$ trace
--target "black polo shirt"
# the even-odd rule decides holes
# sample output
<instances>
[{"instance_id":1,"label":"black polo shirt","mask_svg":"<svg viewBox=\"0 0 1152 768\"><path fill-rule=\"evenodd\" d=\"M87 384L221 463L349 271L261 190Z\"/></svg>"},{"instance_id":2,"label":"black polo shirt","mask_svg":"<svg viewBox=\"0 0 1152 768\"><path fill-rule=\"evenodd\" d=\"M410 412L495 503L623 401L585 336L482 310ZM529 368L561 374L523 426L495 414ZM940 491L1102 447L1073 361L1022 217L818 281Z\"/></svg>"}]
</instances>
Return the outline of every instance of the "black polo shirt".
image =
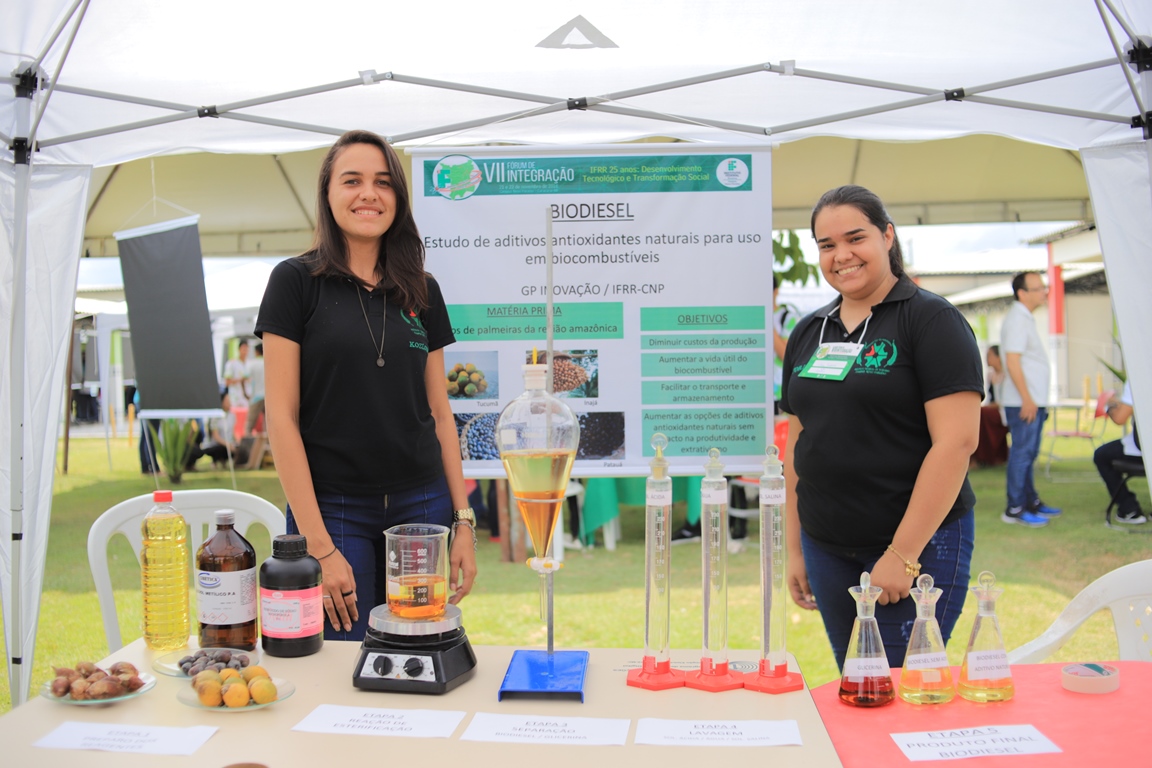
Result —
<instances>
[{"instance_id":1,"label":"black polo shirt","mask_svg":"<svg viewBox=\"0 0 1152 768\"><path fill-rule=\"evenodd\" d=\"M785 355L781 409L798 417L803 427L792 458L798 476L797 499L801 526L806 533L832 550L847 553L881 550L889 544L905 512L922 463L932 444L923 403L955 392L972 391L983 394L982 361L972 329L958 310L940 296L919 288L905 275L873 310L871 318L848 334L839 318L840 298L802 319L789 338ZM864 345L843 382L803 378L799 374L818 348L823 327L823 342L858 342ZM945 522L954 521L974 505L974 495L967 478Z\"/></svg>"},{"instance_id":2,"label":"black polo shirt","mask_svg":"<svg viewBox=\"0 0 1152 768\"><path fill-rule=\"evenodd\" d=\"M455 341L441 291L433 278L427 277L429 309L414 313L388 301L379 289L368 292L344 277L312 277L302 259L287 259L276 266L271 274L255 327L258 337L269 331L301 345L300 428L314 485L318 492L370 495L397 492L429 483L443 474L440 446L428 400L424 377L428 354ZM375 365L385 305L387 309L383 368Z\"/></svg>"}]
</instances>

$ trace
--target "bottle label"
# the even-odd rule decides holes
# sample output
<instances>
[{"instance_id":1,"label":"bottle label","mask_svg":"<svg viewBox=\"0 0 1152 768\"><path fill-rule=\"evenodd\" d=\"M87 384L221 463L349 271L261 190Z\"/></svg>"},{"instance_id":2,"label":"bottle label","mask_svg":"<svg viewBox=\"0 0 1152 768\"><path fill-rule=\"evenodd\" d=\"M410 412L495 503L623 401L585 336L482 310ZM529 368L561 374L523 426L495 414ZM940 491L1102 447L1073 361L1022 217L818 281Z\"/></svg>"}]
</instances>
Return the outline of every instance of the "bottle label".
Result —
<instances>
[{"instance_id":1,"label":"bottle label","mask_svg":"<svg viewBox=\"0 0 1152 768\"><path fill-rule=\"evenodd\" d=\"M650 490L646 492L646 506L666 507L672 505L672 493L670 490L652 491Z\"/></svg>"},{"instance_id":2,"label":"bottle label","mask_svg":"<svg viewBox=\"0 0 1152 768\"><path fill-rule=\"evenodd\" d=\"M860 682L866 679L884 676L890 676L890 668L886 657L846 658L843 669L843 676L851 682Z\"/></svg>"},{"instance_id":3,"label":"bottle label","mask_svg":"<svg viewBox=\"0 0 1152 768\"><path fill-rule=\"evenodd\" d=\"M1000 649L988 651L973 651L968 653L966 658L967 664L967 676L969 680L997 680L1012 677L1006 651Z\"/></svg>"},{"instance_id":4,"label":"bottle label","mask_svg":"<svg viewBox=\"0 0 1152 768\"><path fill-rule=\"evenodd\" d=\"M946 653L942 651L938 652L909 655L905 660L905 669L910 670L914 670L947 668L949 665Z\"/></svg>"},{"instance_id":5,"label":"bottle label","mask_svg":"<svg viewBox=\"0 0 1152 768\"><path fill-rule=\"evenodd\" d=\"M257 568L236 571L197 571L197 597L199 622L208 625L226 625L246 623L255 619L257 610Z\"/></svg>"},{"instance_id":6,"label":"bottle label","mask_svg":"<svg viewBox=\"0 0 1152 768\"><path fill-rule=\"evenodd\" d=\"M260 588L261 602L261 634L267 637L286 639L307 638L323 633L322 588L318 586L296 590L277 590L265 588Z\"/></svg>"},{"instance_id":7,"label":"bottle label","mask_svg":"<svg viewBox=\"0 0 1152 768\"><path fill-rule=\"evenodd\" d=\"M706 505L727 505L728 501L728 493L726 488L721 489L705 488L701 490L702 503Z\"/></svg>"},{"instance_id":8,"label":"bottle label","mask_svg":"<svg viewBox=\"0 0 1152 768\"><path fill-rule=\"evenodd\" d=\"M786 501L786 493L784 488L775 489L767 488L761 488L760 493L760 502L761 506L767 506L784 505Z\"/></svg>"}]
</instances>

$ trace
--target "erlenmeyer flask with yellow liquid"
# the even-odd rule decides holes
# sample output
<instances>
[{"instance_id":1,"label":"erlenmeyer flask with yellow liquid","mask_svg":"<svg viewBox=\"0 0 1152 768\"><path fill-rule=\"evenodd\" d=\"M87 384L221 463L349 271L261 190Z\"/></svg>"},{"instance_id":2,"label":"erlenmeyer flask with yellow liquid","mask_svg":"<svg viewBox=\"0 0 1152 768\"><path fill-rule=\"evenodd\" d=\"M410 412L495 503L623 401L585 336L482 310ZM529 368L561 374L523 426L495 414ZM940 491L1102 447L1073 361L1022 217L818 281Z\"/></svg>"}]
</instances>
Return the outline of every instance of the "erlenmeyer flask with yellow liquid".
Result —
<instances>
[{"instance_id":1,"label":"erlenmeyer flask with yellow liquid","mask_svg":"<svg viewBox=\"0 0 1152 768\"><path fill-rule=\"evenodd\" d=\"M532 541L535 554L527 563L541 575L541 619L547 619L546 592L546 575L559 568L560 563L548 557L557 521L564 503L566 491L579 440L579 424L575 415L567 405L546 391L548 365L528 364L523 366L525 391L503 410L496 425L496 438L513 497Z\"/></svg>"}]
</instances>

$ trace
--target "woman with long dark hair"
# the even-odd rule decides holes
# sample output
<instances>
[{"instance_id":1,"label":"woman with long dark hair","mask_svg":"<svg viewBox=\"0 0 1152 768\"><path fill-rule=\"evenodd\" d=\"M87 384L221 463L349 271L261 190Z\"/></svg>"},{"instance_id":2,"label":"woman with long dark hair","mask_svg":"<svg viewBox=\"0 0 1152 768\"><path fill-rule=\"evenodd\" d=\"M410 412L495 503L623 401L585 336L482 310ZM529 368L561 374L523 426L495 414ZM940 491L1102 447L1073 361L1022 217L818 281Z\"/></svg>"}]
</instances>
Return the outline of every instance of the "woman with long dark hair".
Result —
<instances>
[{"instance_id":1,"label":"woman with long dark hair","mask_svg":"<svg viewBox=\"0 0 1152 768\"><path fill-rule=\"evenodd\" d=\"M443 347L455 341L439 285L424 269L424 248L412 215L403 169L394 150L378 136L365 130L343 134L322 161L317 196L317 223L313 247L302 256L279 263L271 275L255 329L265 349L266 419L278 473L288 501L288 530L303 534L323 569L323 603L330 625L324 634L330 639L362 640L371 608L387 600L383 529L402 523L435 523L453 528L450 558L450 602L455 603L469 593L476 573L474 517L468 506L457 434L444 383Z\"/></svg>"},{"instance_id":2,"label":"woman with long dark hair","mask_svg":"<svg viewBox=\"0 0 1152 768\"><path fill-rule=\"evenodd\" d=\"M974 496L966 475L977 442L983 385L981 361L974 334L963 316L948 301L916 286L904 273L902 254L893 223L878 196L860 186L845 186L827 192L814 207L811 224L825 280L841 295L797 323L785 351L781 409L789 414L787 485L788 584L794 601L803 608L820 610L838 665L843 668L856 608L848 590L869 570L872 584L883 590L875 613L891 666L901 666L917 611L909 592L921 568L943 592L935 609L946 642L965 601L974 537Z\"/></svg>"}]
</instances>

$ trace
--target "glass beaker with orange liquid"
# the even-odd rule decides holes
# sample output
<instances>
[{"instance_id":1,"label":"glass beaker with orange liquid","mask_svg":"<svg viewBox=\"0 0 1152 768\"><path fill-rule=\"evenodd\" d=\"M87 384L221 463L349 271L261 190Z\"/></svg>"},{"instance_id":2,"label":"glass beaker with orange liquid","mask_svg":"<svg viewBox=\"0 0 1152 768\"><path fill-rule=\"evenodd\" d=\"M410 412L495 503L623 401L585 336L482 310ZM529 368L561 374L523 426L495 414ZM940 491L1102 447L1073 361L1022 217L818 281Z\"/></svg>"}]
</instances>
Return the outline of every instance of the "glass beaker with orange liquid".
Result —
<instances>
[{"instance_id":1,"label":"glass beaker with orange liquid","mask_svg":"<svg viewBox=\"0 0 1152 768\"><path fill-rule=\"evenodd\" d=\"M394 616L409 619L423 619L439 617L445 612L448 596L448 528L440 525L407 524L394 526L385 531L387 566L387 605Z\"/></svg>"}]
</instances>

